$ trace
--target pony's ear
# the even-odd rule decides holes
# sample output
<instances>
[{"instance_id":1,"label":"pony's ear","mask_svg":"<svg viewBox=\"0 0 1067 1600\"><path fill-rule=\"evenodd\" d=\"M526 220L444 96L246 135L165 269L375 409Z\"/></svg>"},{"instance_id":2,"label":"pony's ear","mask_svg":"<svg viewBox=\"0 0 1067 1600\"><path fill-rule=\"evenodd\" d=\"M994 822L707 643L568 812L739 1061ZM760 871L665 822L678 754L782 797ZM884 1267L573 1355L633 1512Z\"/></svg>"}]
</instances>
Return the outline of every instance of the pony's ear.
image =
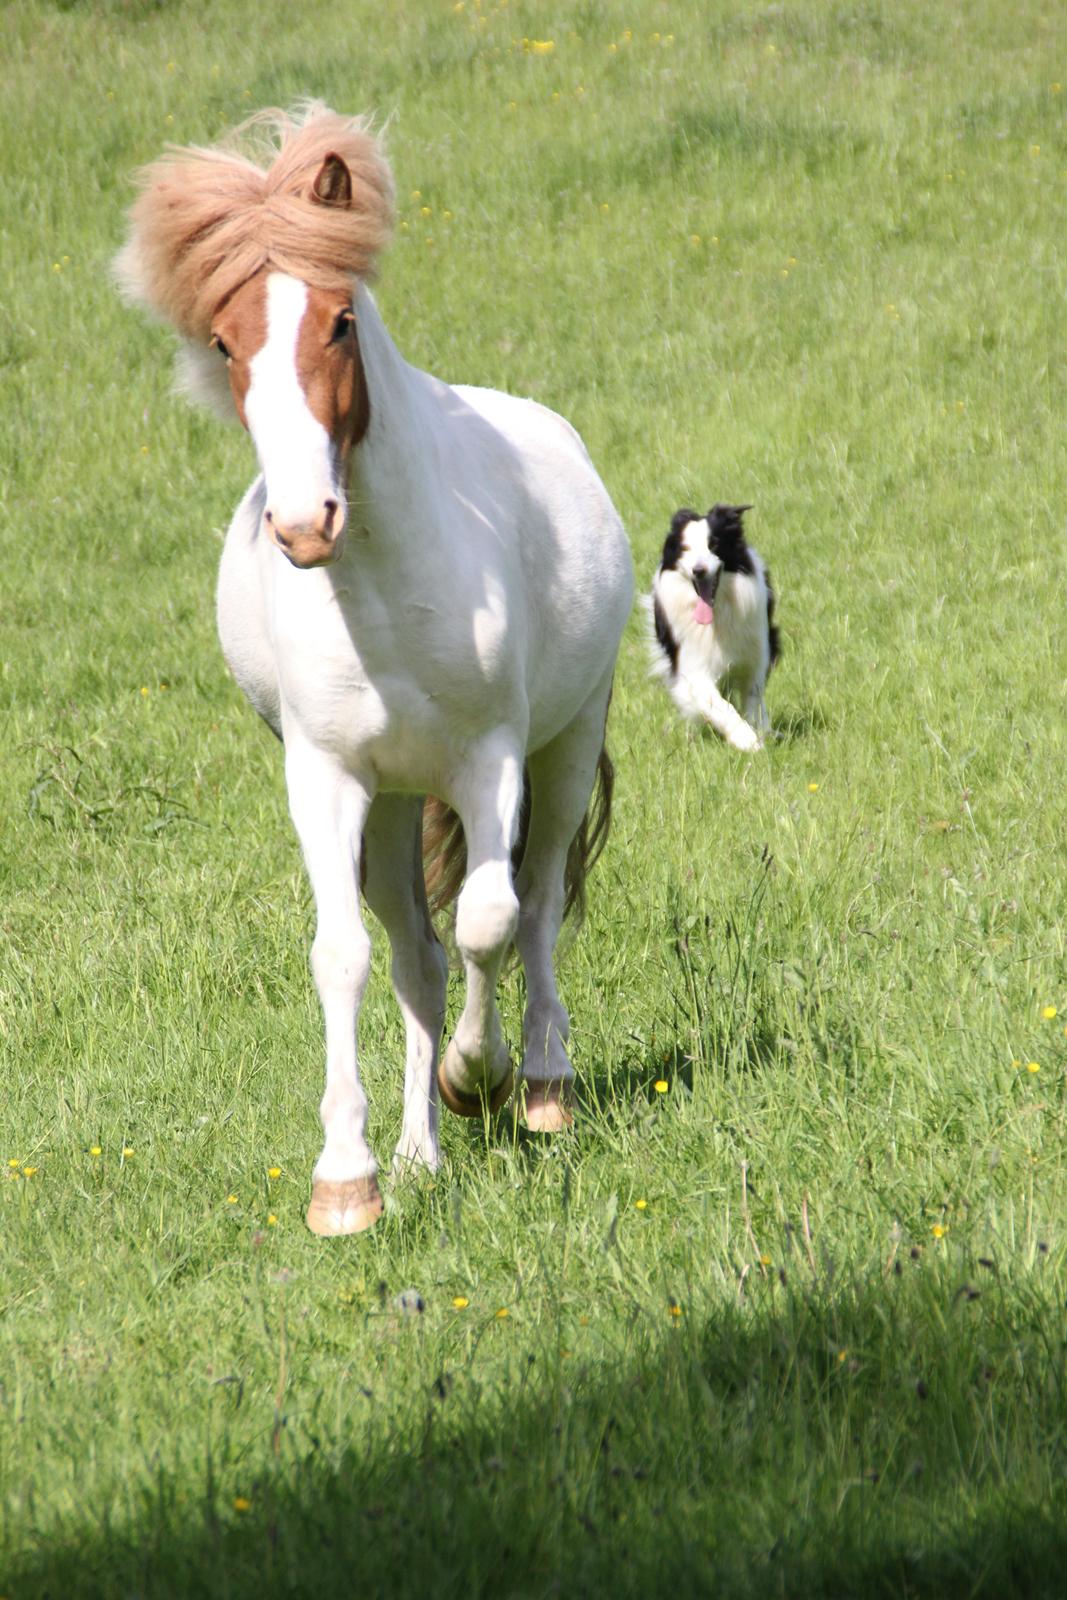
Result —
<instances>
[{"instance_id":1,"label":"pony's ear","mask_svg":"<svg viewBox=\"0 0 1067 1600\"><path fill-rule=\"evenodd\" d=\"M338 207L349 207L352 199L352 184L350 172L341 156L331 151L325 157L312 186L312 199L321 204Z\"/></svg>"}]
</instances>

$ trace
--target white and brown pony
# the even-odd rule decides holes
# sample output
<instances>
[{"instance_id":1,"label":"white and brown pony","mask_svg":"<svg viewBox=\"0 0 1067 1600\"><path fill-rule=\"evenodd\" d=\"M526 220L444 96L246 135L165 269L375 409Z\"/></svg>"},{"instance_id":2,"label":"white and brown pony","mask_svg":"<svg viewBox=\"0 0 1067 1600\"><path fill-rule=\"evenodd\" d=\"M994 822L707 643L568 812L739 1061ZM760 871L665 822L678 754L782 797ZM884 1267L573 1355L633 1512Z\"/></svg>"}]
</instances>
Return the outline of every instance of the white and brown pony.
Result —
<instances>
[{"instance_id":1,"label":"white and brown pony","mask_svg":"<svg viewBox=\"0 0 1067 1600\"><path fill-rule=\"evenodd\" d=\"M325 1017L324 1147L315 1167L308 1225L319 1234L346 1234L370 1225L382 1210L357 1059L356 1020L371 961L359 890L390 935L393 981L406 1026L405 1112L394 1165L438 1167L437 1090L454 1113L479 1116L506 1102L514 1082L494 996L502 960L514 942L526 972L522 1083L527 1125L552 1132L570 1123L569 1019L557 993L552 956L566 906L581 897L583 876L603 841L610 809L610 768L602 743L615 660L633 589L628 545L618 516L574 429L545 407L495 391L451 386L405 363L388 334L365 282L392 227L392 178L365 123L313 106L294 118L271 113L272 145L259 162L230 148L173 150L145 170L118 270L129 294L184 335L189 386L217 397L220 386L254 441L261 470L232 519L221 562L217 618L224 655L246 696L283 741L289 801L314 891L318 923L310 958ZM439 1065L448 965L431 923L425 877L443 893L460 882L454 935L467 972L465 1006ZM431 846L424 876L424 809Z\"/></svg>"}]
</instances>

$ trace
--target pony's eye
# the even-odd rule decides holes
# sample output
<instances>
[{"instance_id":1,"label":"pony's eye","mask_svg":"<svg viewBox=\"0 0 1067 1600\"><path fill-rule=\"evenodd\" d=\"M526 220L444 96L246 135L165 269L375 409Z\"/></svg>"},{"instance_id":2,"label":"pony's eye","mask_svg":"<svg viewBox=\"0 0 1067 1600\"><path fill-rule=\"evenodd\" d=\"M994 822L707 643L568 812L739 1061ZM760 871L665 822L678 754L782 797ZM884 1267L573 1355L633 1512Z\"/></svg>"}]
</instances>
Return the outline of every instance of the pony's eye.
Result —
<instances>
[{"instance_id":1,"label":"pony's eye","mask_svg":"<svg viewBox=\"0 0 1067 1600\"><path fill-rule=\"evenodd\" d=\"M214 335L211 342L224 359L228 361L231 359L231 353L222 340L218 335Z\"/></svg>"},{"instance_id":2,"label":"pony's eye","mask_svg":"<svg viewBox=\"0 0 1067 1600\"><path fill-rule=\"evenodd\" d=\"M338 314L332 334L331 343L337 343L343 341L354 325L354 314L351 308L346 308Z\"/></svg>"}]
</instances>

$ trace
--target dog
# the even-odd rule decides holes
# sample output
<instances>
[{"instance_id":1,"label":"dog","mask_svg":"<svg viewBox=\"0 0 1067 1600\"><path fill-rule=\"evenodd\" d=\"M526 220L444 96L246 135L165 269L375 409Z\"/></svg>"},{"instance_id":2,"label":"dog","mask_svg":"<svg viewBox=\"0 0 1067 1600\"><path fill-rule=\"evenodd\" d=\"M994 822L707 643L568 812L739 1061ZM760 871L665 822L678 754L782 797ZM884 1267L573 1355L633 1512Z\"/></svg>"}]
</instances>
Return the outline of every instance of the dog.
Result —
<instances>
[{"instance_id":1,"label":"dog","mask_svg":"<svg viewBox=\"0 0 1067 1600\"><path fill-rule=\"evenodd\" d=\"M763 695L767 677L780 653L779 633L773 622L775 599L768 572L759 554L745 541L742 518L751 507L716 504L704 516L686 507L675 513L653 581L649 604L652 626L653 673L662 679L684 718L705 721L732 746L743 751L758 751L771 730Z\"/></svg>"}]
</instances>

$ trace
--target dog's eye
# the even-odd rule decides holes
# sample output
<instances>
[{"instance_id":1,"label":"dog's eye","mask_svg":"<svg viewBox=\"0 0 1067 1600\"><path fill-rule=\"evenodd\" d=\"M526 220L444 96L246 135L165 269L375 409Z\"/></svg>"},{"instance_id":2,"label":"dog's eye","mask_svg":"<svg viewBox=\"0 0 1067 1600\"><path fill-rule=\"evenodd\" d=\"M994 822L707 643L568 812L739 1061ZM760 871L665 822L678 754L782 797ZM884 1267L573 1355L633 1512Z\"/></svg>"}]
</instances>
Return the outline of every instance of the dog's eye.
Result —
<instances>
[{"instance_id":1,"label":"dog's eye","mask_svg":"<svg viewBox=\"0 0 1067 1600\"><path fill-rule=\"evenodd\" d=\"M231 360L231 353L220 337L216 334L212 336L211 343L214 348L219 352L226 361Z\"/></svg>"}]
</instances>

